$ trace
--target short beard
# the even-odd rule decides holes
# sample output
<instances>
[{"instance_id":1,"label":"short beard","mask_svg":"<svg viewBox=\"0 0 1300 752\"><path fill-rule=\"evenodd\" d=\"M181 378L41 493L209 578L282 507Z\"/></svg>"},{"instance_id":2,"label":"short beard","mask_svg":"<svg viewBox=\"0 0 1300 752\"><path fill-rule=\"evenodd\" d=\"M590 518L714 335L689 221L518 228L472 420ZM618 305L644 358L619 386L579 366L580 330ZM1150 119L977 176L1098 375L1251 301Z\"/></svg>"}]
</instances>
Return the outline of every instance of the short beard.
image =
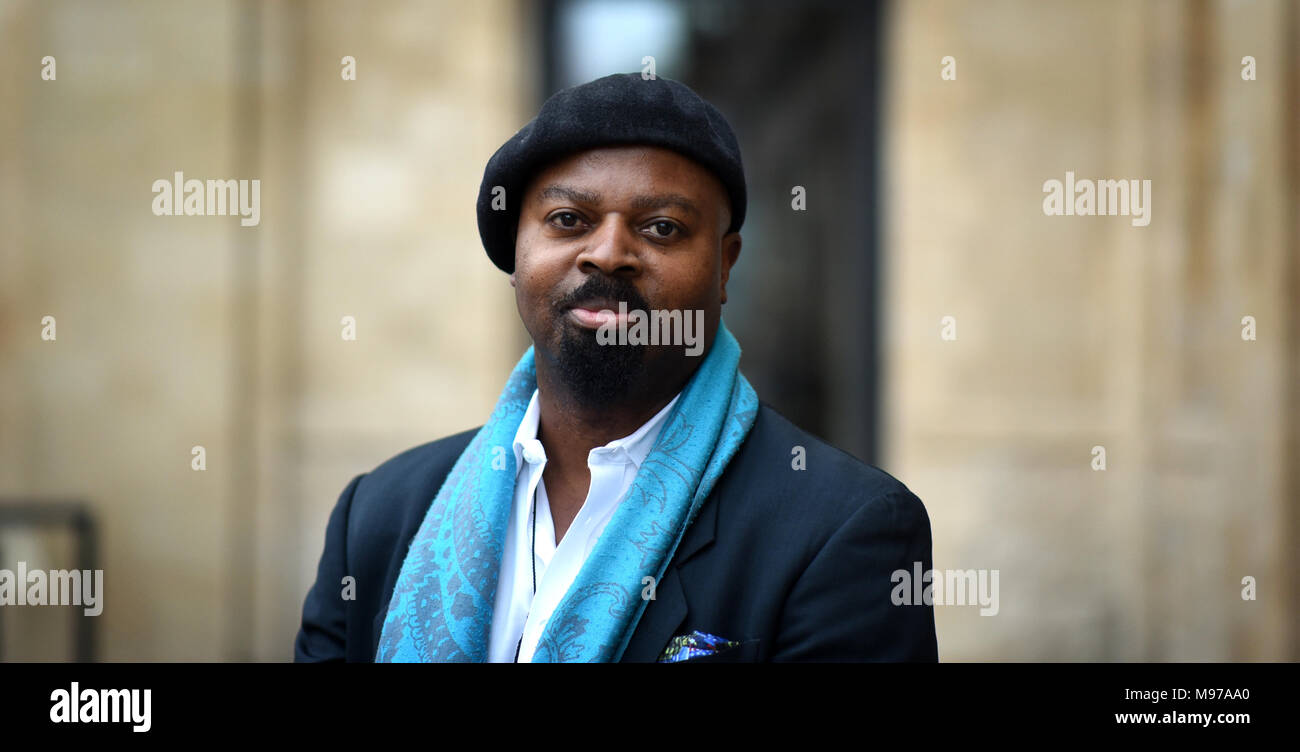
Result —
<instances>
[{"instance_id":1,"label":"short beard","mask_svg":"<svg viewBox=\"0 0 1300 752\"><path fill-rule=\"evenodd\" d=\"M627 399L643 368L646 348L642 346L610 346L598 344L595 331L567 327L562 335L557 358L559 378L574 398L588 406L599 407L611 406Z\"/></svg>"},{"instance_id":2,"label":"short beard","mask_svg":"<svg viewBox=\"0 0 1300 752\"><path fill-rule=\"evenodd\" d=\"M561 329L556 355L557 375L572 397L584 406L607 407L626 401L643 374L648 346L618 345L603 345L598 342L596 331L582 328L568 322L565 313L568 305L586 296L599 295L627 302L632 309L648 309L648 304L628 282L598 275L589 278L585 284L561 300L556 307Z\"/></svg>"}]
</instances>

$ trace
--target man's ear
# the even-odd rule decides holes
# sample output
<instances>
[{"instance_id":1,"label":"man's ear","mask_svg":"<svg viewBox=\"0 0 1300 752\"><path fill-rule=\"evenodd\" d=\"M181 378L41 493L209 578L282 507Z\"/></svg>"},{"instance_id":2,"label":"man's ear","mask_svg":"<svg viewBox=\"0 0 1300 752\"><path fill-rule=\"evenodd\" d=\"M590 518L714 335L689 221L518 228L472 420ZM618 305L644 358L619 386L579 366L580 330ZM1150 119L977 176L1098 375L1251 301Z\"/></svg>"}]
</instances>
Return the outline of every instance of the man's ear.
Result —
<instances>
[{"instance_id":1,"label":"man's ear","mask_svg":"<svg viewBox=\"0 0 1300 752\"><path fill-rule=\"evenodd\" d=\"M721 241L721 303L727 303L726 285L731 267L735 264L740 254L742 243L741 234L737 231L725 235Z\"/></svg>"},{"instance_id":2,"label":"man's ear","mask_svg":"<svg viewBox=\"0 0 1300 752\"><path fill-rule=\"evenodd\" d=\"M509 273L509 283L511 287L516 287L516 281L514 273Z\"/></svg>"}]
</instances>

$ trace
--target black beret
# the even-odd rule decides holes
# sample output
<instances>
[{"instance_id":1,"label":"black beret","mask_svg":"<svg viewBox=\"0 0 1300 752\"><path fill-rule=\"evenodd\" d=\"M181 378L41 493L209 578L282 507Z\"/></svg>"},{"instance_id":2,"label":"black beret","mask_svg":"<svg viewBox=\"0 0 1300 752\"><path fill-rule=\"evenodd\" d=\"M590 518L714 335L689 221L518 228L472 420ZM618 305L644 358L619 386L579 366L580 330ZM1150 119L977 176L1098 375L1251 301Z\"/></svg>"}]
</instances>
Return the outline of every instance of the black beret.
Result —
<instances>
[{"instance_id":1,"label":"black beret","mask_svg":"<svg viewBox=\"0 0 1300 752\"><path fill-rule=\"evenodd\" d=\"M613 145L643 144L664 147L692 159L715 174L727 191L731 206L730 233L742 227L746 205L746 186L739 147L733 131L722 114L683 83L661 77L644 80L639 72L611 75L554 93L543 105L537 116L500 147L487 163L477 201L477 220L481 239L490 259L502 270L513 273L516 233L524 189L535 175L555 160L579 151ZM492 209L495 187L504 187L504 209Z\"/></svg>"}]
</instances>

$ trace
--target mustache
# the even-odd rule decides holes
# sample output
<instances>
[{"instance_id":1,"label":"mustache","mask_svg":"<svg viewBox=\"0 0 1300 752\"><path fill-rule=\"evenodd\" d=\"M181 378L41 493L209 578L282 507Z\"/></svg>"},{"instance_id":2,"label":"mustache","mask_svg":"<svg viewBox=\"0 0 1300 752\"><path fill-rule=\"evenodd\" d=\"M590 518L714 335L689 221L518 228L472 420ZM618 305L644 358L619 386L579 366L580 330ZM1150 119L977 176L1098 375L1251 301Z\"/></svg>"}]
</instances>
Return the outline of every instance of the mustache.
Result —
<instances>
[{"instance_id":1,"label":"mustache","mask_svg":"<svg viewBox=\"0 0 1300 752\"><path fill-rule=\"evenodd\" d=\"M560 298L556 305L556 311L562 313L574 305L595 298L600 298L626 302L629 309L649 310L651 307L629 280L609 277L602 274L596 274L591 276L574 290Z\"/></svg>"}]
</instances>

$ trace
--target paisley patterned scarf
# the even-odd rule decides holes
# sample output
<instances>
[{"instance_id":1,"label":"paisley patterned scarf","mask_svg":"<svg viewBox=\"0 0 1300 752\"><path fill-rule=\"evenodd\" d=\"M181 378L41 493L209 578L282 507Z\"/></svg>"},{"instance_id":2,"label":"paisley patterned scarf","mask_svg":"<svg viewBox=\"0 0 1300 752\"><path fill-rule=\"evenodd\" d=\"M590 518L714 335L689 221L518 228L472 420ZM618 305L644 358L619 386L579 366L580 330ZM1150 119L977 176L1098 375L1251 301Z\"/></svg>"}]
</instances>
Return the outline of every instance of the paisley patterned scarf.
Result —
<instances>
[{"instance_id":1,"label":"paisley patterned scarf","mask_svg":"<svg viewBox=\"0 0 1300 752\"><path fill-rule=\"evenodd\" d=\"M648 602L641 596L648 576L658 583L686 530L752 426L759 406L756 393L738 369L740 347L725 325L720 325L713 347L687 385L630 488L546 626L533 657L533 662L612 662L620 659ZM385 620L375 660L379 662L485 662L499 571L514 495L516 464L511 446L536 385L534 355L531 346L515 367L491 417L459 457L429 509L405 556Z\"/></svg>"}]
</instances>

